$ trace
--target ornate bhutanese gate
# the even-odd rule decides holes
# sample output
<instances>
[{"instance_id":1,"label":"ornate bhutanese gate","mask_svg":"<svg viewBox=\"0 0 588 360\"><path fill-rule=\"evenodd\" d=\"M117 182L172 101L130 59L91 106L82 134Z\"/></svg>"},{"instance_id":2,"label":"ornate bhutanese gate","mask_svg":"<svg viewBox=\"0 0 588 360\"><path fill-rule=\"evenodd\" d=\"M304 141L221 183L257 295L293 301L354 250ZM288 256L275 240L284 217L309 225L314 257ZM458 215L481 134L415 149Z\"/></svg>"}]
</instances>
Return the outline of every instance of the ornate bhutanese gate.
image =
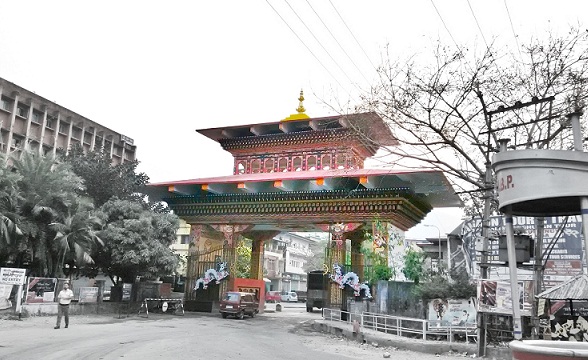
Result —
<instances>
[{"instance_id":1,"label":"ornate bhutanese gate","mask_svg":"<svg viewBox=\"0 0 588 360\"><path fill-rule=\"evenodd\" d=\"M433 207L461 206L461 202L442 173L429 171L417 172L363 169L363 165L366 158L374 155L380 146L393 146L397 142L385 122L375 112L320 118L310 118L304 114L302 93L298 113L278 122L198 130L199 133L217 142L234 156L233 176L167 182L150 185L150 198L166 201L176 214L192 226L193 253L190 257L186 295L187 299L217 300L219 292L218 285L214 292L192 291L195 279L201 275L204 268L220 258L234 268L236 256L234 248L242 235L253 240L251 278L263 280L263 243L283 231L329 231L332 236L329 264L337 262L343 264L345 259L345 241L351 241L353 271L362 277L363 259L359 251L363 229L372 230L372 221L376 218L404 231L419 223ZM330 295L331 306L342 305L343 291L333 286ZM225 287L232 290L235 284L230 281Z\"/></svg>"}]
</instances>

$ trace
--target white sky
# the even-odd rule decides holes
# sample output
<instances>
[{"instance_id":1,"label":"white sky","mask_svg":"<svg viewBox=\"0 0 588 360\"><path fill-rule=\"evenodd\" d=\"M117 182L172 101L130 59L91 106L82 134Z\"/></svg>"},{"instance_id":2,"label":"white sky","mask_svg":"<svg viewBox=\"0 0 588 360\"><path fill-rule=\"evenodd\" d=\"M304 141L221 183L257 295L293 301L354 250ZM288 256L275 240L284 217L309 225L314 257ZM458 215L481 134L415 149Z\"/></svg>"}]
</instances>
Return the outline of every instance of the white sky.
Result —
<instances>
[{"instance_id":1,"label":"white sky","mask_svg":"<svg viewBox=\"0 0 588 360\"><path fill-rule=\"evenodd\" d=\"M138 147L139 170L147 173L153 182L226 175L232 173L232 158L214 142L196 134L195 129L277 121L295 112L299 90L305 90L307 115L314 117L335 114L324 102L336 108L356 105L359 92L368 88L387 45L393 57L423 53L440 37L448 46L465 43L483 49L485 40L515 49L517 35L519 44L550 29L563 32L571 24L587 24L588 2L584 0L536 1L528 0L459 0L361 1L319 0L148 1L91 1L0 0L0 76L133 139ZM433 211L422 223L438 225L443 236L460 224L459 211ZM437 237L437 228L418 226L406 235L411 238ZM345 51L341 49L322 23L323 21Z\"/></svg>"}]
</instances>

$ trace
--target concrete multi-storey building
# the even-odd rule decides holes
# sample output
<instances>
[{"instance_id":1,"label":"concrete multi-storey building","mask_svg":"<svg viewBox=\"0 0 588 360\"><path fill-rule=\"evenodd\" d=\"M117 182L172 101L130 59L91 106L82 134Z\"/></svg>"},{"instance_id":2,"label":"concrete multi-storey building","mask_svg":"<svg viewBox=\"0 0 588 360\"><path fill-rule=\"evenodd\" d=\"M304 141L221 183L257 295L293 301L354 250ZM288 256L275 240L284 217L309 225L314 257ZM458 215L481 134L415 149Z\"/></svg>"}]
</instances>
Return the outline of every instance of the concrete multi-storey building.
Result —
<instances>
[{"instance_id":1,"label":"concrete multi-storey building","mask_svg":"<svg viewBox=\"0 0 588 360\"><path fill-rule=\"evenodd\" d=\"M308 258L313 255L310 246L310 242L316 242L317 240L311 237L300 236L294 233L284 232L278 235L264 245L264 272L265 278L269 280L269 290L289 291L292 290L301 290L305 291L307 288L307 273L305 269Z\"/></svg>"},{"instance_id":2,"label":"concrete multi-storey building","mask_svg":"<svg viewBox=\"0 0 588 360\"><path fill-rule=\"evenodd\" d=\"M25 146L44 154L51 153L55 154L56 150L61 148L67 151L75 144L80 144L86 152L102 148L110 155L113 164L118 164L135 159L136 147L133 143L133 139L109 129L70 110L6 80L0 77L0 153L18 153L23 150Z\"/></svg>"}]
</instances>

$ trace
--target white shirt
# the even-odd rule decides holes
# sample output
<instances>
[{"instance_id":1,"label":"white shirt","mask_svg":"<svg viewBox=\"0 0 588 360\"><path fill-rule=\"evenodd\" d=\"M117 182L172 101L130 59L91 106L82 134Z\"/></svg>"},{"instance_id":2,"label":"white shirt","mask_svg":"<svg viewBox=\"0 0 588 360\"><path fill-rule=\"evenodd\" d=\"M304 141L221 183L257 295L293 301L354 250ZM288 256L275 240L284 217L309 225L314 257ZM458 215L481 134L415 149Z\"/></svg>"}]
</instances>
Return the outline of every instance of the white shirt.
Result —
<instances>
[{"instance_id":1,"label":"white shirt","mask_svg":"<svg viewBox=\"0 0 588 360\"><path fill-rule=\"evenodd\" d=\"M70 289L64 289L59 292L58 297L59 304L65 305L69 305L74 296L73 291Z\"/></svg>"}]
</instances>

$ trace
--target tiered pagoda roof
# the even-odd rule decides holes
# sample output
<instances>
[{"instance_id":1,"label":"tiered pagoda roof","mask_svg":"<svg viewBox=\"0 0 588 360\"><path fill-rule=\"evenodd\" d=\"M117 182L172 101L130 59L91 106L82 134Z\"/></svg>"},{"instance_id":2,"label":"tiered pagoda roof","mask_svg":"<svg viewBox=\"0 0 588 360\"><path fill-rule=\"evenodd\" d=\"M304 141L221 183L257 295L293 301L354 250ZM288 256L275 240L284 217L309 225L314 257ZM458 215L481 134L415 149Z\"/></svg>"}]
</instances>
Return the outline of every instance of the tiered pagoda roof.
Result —
<instances>
[{"instance_id":1,"label":"tiered pagoda roof","mask_svg":"<svg viewBox=\"0 0 588 360\"><path fill-rule=\"evenodd\" d=\"M363 168L363 160L374 155L380 146L395 146L397 142L388 125L375 113L366 113L310 118L303 112L301 93L299 111L283 121L196 130L200 134L217 142L236 159L233 175L216 177L163 182L148 185L151 199L166 201L175 213L190 223L222 224L227 223L254 224L258 229L313 230L313 224L360 221L369 222L377 217L391 221L404 230L416 225L434 207L454 207L463 205L445 177L440 171L401 171Z\"/></svg>"}]
</instances>

